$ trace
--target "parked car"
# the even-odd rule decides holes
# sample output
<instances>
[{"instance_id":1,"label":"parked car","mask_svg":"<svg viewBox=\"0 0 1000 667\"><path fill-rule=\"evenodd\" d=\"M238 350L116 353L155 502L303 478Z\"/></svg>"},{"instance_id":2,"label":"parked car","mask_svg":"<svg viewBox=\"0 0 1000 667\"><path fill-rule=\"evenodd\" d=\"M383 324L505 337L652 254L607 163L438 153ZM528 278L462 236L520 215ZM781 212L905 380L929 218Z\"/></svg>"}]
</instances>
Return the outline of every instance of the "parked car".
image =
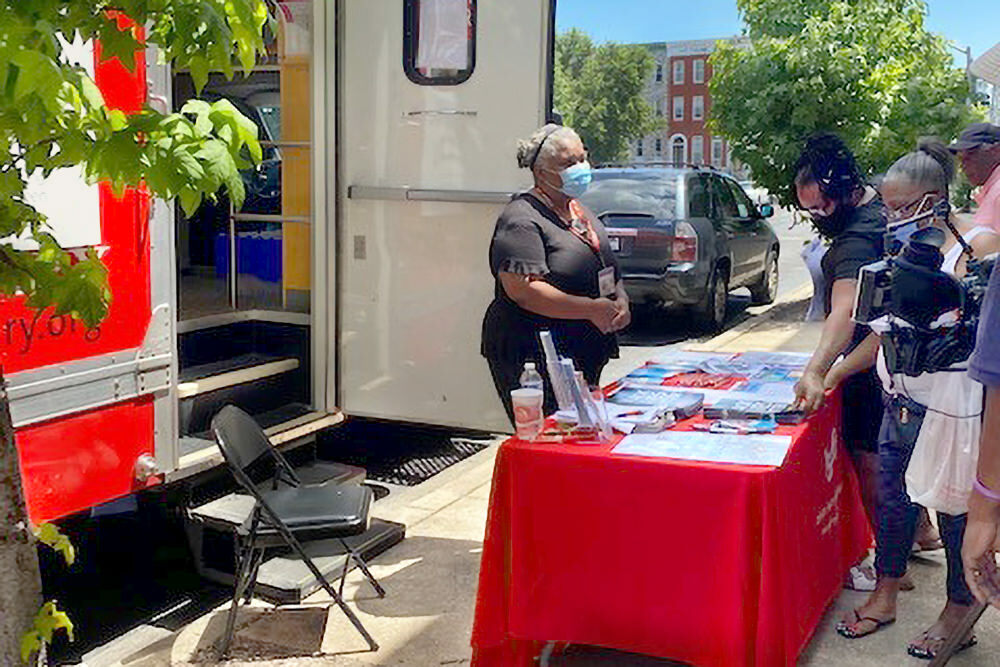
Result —
<instances>
[{"instance_id":1,"label":"parked car","mask_svg":"<svg viewBox=\"0 0 1000 667\"><path fill-rule=\"evenodd\" d=\"M774 214L772 205L756 206L734 178L709 167L602 167L594 170L594 180L582 201L605 223L612 247L619 260L627 293L637 308L647 306L689 309L704 330L717 331L724 323L729 292L739 287L749 287L753 304L769 304L777 297L780 242L766 219Z\"/></svg>"}]
</instances>

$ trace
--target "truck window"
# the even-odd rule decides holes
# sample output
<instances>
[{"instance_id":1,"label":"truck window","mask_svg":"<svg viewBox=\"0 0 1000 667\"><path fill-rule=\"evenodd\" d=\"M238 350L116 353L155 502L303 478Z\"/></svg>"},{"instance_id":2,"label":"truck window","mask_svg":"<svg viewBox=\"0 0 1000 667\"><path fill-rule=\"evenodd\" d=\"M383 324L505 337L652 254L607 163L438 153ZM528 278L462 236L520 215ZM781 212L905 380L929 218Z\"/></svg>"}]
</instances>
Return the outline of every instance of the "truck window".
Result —
<instances>
[{"instance_id":1,"label":"truck window","mask_svg":"<svg viewBox=\"0 0 1000 667\"><path fill-rule=\"evenodd\" d=\"M416 84L432 86L457 85L466 81L471 77L475 67L476 47L476 13L477 0L404 0L404 43L403 65L408 78Z\"/></svg>"}]
</instances>

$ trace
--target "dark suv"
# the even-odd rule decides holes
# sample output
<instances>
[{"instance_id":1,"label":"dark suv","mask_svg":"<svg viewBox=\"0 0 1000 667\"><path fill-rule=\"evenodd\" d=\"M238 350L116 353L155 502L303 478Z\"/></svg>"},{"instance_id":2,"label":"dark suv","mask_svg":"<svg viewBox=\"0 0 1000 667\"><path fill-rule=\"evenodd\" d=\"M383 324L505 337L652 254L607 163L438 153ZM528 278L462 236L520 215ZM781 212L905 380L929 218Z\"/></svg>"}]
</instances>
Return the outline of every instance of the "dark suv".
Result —
<instances>
[{"instance_id":1,"label":"dark suv","mask_svg":"<svg viewBox=\"0 0 1000 667\"><path fill-rule=\"evenodd\" d=\"M634 166L595 168L593 183L581 199L604 223L621 267L627 293L636 306L689 307L703 329L718 330L724 322L729 291L748 286L754 304L772 303L777 293L779 242L767 219L774 214L772 205L756 206L734 178L708 167Z\"/></svg>"}]
</instances>

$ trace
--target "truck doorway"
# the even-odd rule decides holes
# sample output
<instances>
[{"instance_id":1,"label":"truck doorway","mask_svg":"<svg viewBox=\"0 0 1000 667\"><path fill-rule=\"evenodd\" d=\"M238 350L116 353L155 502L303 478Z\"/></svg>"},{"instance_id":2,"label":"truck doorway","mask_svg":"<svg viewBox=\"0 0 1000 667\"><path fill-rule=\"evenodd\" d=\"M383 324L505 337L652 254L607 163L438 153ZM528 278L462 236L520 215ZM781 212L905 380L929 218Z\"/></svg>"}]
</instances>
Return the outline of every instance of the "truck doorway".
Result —
<instances>
[{"instance_id":1,"label":"truck doorway","mask_svg":"<svg viewBox=\"0 0 1000 667\"><path fill-rule=\"evenodd\" d=\"M246 76L240 70L230 80L221 72L212 73L200 94L190 72L178 71L173 74L173 106L178 112L188 100L196 97L211 102L226 99L257 124L264 157L259 165L242 173L246 199L238 209L226 194L205 203L188 219L177 209L176 236L181 457L209 446L208 421L225 404L236 404L251 413L267 428L301 419L313 412L312 354L313 168L313 0L283 0L277 3L275 31L268 35L268 57Z\"/></svg>"}]
</instances>

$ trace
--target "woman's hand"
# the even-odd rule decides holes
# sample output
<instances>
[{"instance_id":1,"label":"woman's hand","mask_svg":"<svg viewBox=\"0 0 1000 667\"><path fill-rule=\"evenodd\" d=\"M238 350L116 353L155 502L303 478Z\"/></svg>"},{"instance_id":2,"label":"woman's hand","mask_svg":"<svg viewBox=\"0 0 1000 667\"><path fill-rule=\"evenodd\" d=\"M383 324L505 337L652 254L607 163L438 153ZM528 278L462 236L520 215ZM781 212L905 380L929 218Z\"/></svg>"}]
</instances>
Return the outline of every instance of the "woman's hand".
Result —
<instances>
[{"instance_id":1,"label":"woman's hand","mask_svg":"<svg viewBox=\"0 0 1000 667\"><path fill-rule=\"evenodd\" d=\"M815 371L807 370L800 379L795 386L796 402L796 407L803 410L806 414L811 414L821 407L825 398L825 378Z\"/></svg>"},{"instance_id":2,"label":"woman's hand","mask_svg":"<svg viewBox=\"0 0 1000 667\"><path fill-rule=\"evenodd\" d=\"M616 330L614 327L616 319L619 315L619 307L615 302L607 298L602 297L592 300L591 311L588 318L601 332L606 334L611 333Z\"/></svg>"},{"instance_id":3,"label":"woman's hand","mask_svg":"<svg viewBox=\"0 0 1000 667\"><path fill-rule=\"evenodd\" d=\"M1000 549L998 538L998 521L1000 521L1000 506L974 491L969 500L969 510L962 551L962 555L966 580L972 592L980 601L1000 608L1000 572L997 568L994 556Z\"/></svg>"},{"instance_id":4,"label":"woman's hand","mask_svg":"<svg viewBox=\"0 0 1000 667\"><path fill-rule=\"evenodd\" d=\"M631 317L630 304L628 299L624 299L619 296L614 302L617 312L612 324L614 332L620 331L628 327L631 322Z\"/></svg>"},{"instance_id":5,"label":"woman's hand","mask_svg":"<svg viewBox=\"0 0 1000 667\"><path fill-rule=\"evenodd\" d=\"M828 372L824 380L824 388L826 393L829 393L835 390L846 378L843 372L843 364L837 363Z\"/></svg>"}]
</instances>

